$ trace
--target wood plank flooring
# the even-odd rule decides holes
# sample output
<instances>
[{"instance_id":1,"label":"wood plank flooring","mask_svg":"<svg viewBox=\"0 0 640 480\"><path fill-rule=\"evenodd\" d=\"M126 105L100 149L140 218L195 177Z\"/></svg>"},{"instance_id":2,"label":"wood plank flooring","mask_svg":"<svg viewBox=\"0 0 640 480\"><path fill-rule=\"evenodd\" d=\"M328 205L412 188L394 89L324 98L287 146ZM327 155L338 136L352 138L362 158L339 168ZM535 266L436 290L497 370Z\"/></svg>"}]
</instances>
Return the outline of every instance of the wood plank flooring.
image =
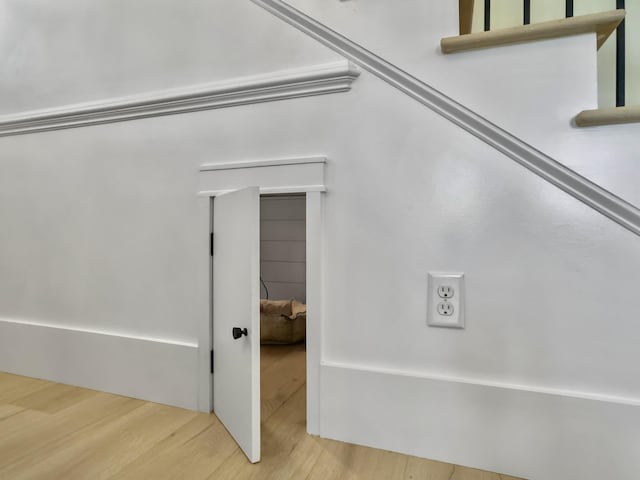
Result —
<instances>
[{"instance_id":1,"label":"wood plank flooring","mask_svg":"<svg viewBox=\"0 0 640 480\"><path fill-rule=\"evenodd\" d=\"M294 480L298 479L321 480L391 479L414 480L515 480L510 477L310 436L306 434L305 352L302 346L262 346L262 462L251 465L215 416L180 409L115 395L0 372L0 479L23 480L98 480L102 479L133 480L149 479L238 480L253 479Z\"/></svg>"}]
</instances>

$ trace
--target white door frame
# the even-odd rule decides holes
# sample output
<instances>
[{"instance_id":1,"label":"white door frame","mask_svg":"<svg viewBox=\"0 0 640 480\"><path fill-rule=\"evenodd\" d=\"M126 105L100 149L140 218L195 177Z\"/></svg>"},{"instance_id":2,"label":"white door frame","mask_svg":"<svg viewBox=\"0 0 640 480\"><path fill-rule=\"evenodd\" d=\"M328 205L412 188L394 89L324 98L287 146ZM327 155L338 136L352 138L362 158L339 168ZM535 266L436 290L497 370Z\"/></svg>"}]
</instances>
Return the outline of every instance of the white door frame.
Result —
<instances>
[{"instance_id":1,"label":"white door frame","mask_svg":"<svg viewBox=\"0 0 640 480\"><path fill-rule=\"evenodd\" d=\"M309 434L319 435L320 363L321 362L324 288L323 278L324 236L324 177L326 158L321 156L235 162L201 165L199 178L200 184L199 195L211 198L228 191L250 186L259 186L261 194L294 193L306 193L306 249L307 253L306 270L307 312L307 430ZM209 361L212 344L212 315L211 310L209 317L204 319L200 328L198 385L199 385L198 399L199 411L212 412L212 378ZM210 229L212 201L210 203L208 223ZM210 310L212 303L209 297ZM208 289L212 296L212 288Z\"/></svg>"}]
</instances>

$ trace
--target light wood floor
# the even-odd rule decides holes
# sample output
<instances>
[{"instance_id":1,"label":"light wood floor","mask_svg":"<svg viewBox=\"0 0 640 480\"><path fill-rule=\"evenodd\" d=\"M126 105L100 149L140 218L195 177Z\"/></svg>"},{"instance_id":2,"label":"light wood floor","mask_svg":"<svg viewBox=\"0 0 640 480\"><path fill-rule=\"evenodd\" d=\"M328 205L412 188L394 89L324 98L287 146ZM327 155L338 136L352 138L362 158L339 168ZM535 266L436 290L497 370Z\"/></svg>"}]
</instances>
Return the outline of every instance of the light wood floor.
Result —
<instances>
[{"instance_id":1,"label":"light wood floor","mask_svg":"<svg viewBox=\"0 0 640 480\"><path fill-rule=\"evenodd\" d=\"M0 479L92 480L235 479L310 479L317 480L347 479L500 480L505 480L509 477L309 436L305 432L305 354L302 346L283 347L262 348L262 462L251 466L215 416L35 379L0 373Z\"/></svg>"}]
</instances>

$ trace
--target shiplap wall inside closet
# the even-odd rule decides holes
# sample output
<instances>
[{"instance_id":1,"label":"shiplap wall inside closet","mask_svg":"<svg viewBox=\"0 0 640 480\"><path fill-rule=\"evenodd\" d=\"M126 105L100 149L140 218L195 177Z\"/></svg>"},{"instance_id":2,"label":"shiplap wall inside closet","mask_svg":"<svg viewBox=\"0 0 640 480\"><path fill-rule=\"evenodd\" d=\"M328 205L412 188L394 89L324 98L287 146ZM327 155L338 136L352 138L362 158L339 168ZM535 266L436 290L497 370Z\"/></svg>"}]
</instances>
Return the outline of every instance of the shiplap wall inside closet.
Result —
<instances>
[{"instance_id":1,"label":"shiplap wall inside closet","mask_svg":"<svg viewBox=\"0 0 640 480\"><path fill-rule=\"evenodd\" d=\"M293 298L306 303L306 203L304 195L261 196L261 275L269 291L269 299L288 299ZM265 298L265 290L261 286L261 297Z\"/></svg>"}]
</instances>

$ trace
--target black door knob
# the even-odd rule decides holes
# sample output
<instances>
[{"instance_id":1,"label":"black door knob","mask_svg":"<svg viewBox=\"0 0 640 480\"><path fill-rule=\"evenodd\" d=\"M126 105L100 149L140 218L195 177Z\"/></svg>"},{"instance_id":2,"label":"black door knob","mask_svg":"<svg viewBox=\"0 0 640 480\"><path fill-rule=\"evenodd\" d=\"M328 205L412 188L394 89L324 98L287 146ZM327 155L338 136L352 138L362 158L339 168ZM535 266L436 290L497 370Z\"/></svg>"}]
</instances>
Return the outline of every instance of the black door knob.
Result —
<instances>
[{"instance_id":1,"label":"black door knob","mask_svg":"<svg viewBox=\"0 0 640 480\"><path fill-rule=\"evenodd\" d=\"M248 336L248 332L247 328L242 329L242 328L237 327L233 327L232 332L232 334L234 339L238 339L242 337L243 335Z\"/></svg>"}]
</instances>

